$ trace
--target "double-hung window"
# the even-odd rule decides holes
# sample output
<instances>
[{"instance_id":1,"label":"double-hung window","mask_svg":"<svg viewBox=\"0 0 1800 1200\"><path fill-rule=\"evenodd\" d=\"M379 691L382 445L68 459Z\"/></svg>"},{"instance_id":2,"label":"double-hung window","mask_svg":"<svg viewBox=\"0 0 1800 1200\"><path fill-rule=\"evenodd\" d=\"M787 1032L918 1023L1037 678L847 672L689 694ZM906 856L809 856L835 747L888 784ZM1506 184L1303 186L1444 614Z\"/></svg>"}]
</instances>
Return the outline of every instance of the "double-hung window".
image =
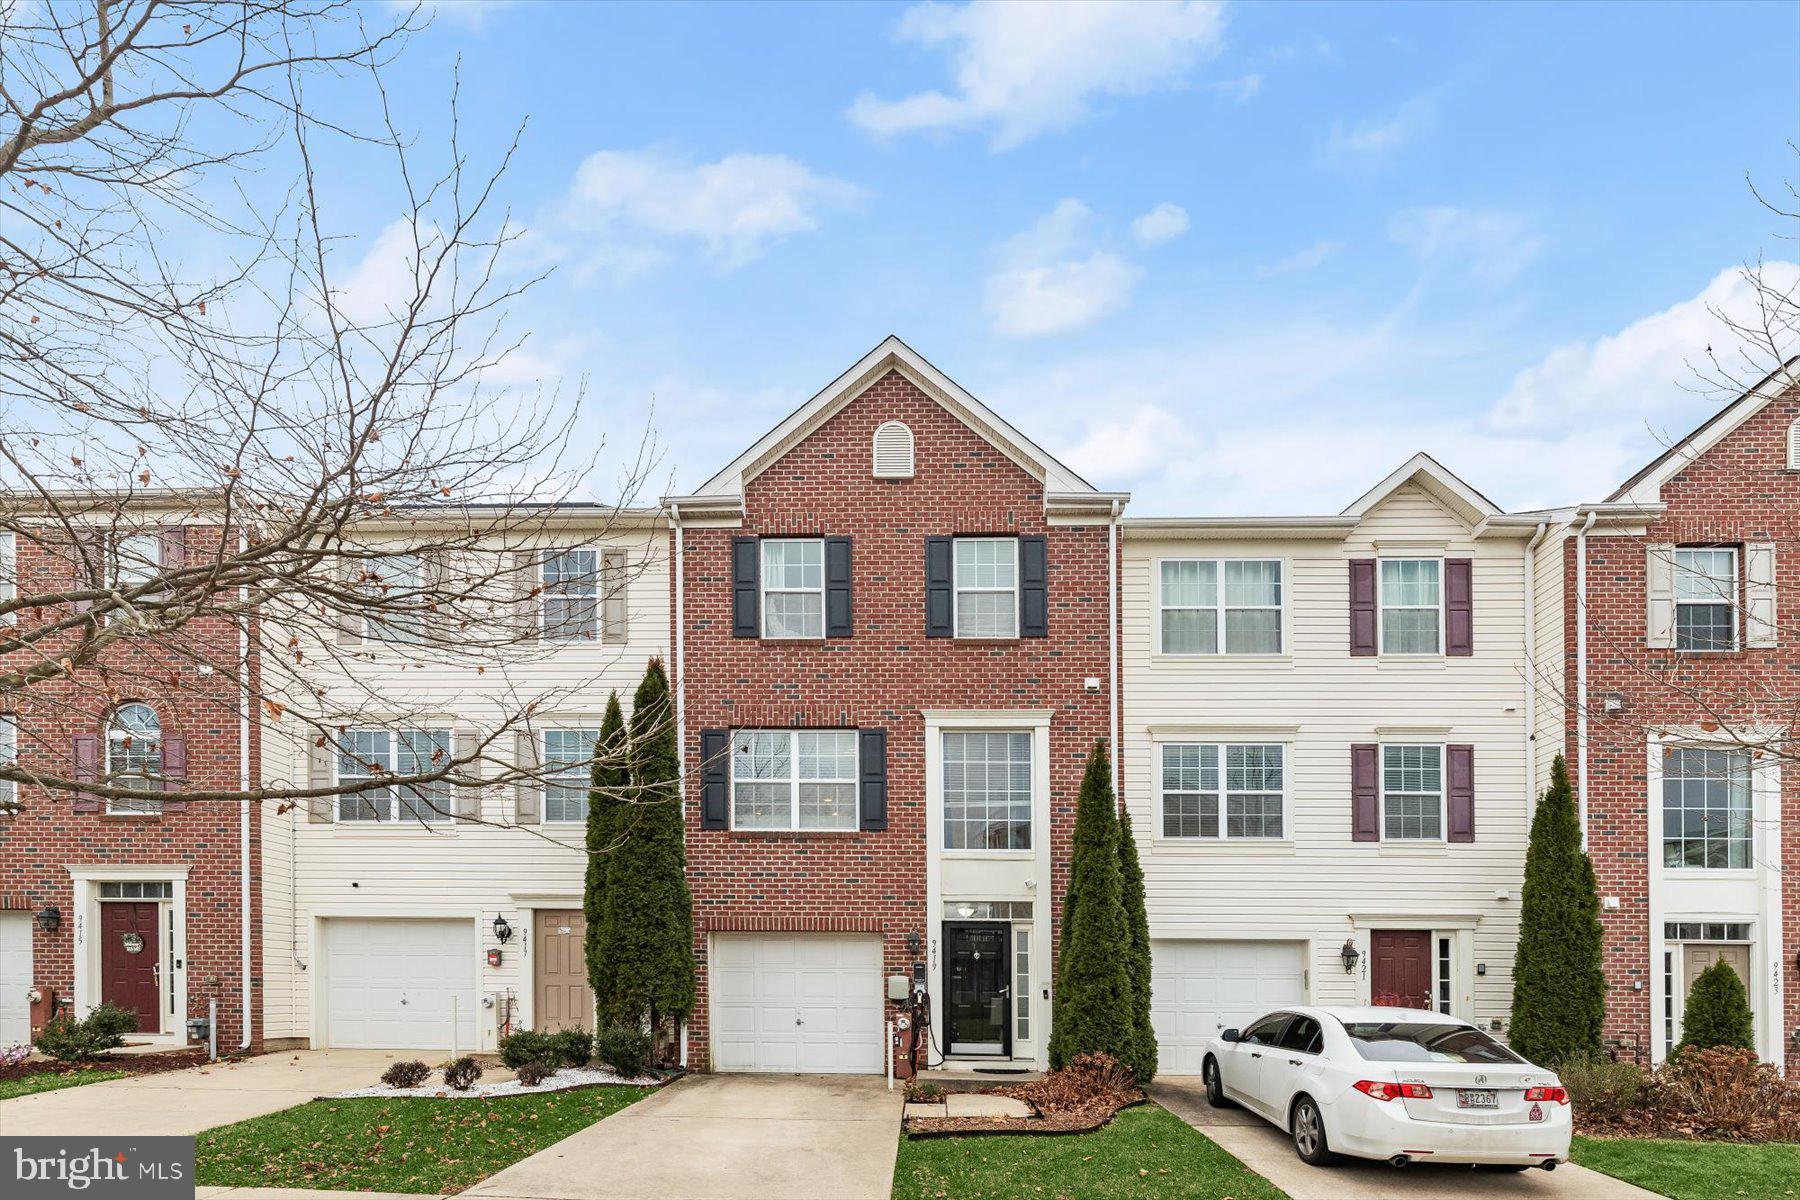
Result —
<instances>
[{"instance_id":1,"label":"double-hung window","mask_svg":"<svg viewBox=\"0 0 1800 1200\"><path fill-rule=\"evenodd\" d=\"M1675 549L1673 566L1676 608L1676 649L1689 651L1729 651L1737 649L1737 628L1739 555L1735 547L1685 547Z\"/></svg>"},{"instance_id":2,"label":"double-hung window","mask_svg":"<svg viewBox=\"0 0 1800 1200\"><path fill-rule=\"evenodd\" d=\"M977 638L1014 638L1019 633L1019 542L1017 538L956 538L954 544L954 629L956 637Z\"/></svg>"},{"instance_id":3,"label":"double-hung window","mask_svg":"<svg viewBox=\"0 0 1800 1200\"><path fill-rule=\"evenodd\" d=\"M1442 652L1443 611L1442 561L1438 559L1410 558L1389 558L1379 562L1381 653L1399 655L1434 655Z\"/></svg>"},{"instance_id":4,"label":"double-hung window","mask_svg":"<svg viewBox=\"0 0 1800 1200\"><path fill-rule=\"evenodd\" d=\"M1282 561L1275 559L1217 560L1183 559L1161 561L1159 569L1160 652L1167 654L1279 654L1282 649Z\"/></svg>"},{"instance_id":5,"label":"double-hung window","mask_svg":"<svg viewBox=\"0 0 1800 1200\"><path fill-rule=\"evenodd\" d=\"M339 785L355 785L374 780L423 774L440 769L451 755L451 735L448 729L386 729L366 728L346 730L339 738L338 777ZM391 784L339 794L337 819L341 822L388 822L414 820L436 823L452 819L450 785L444 780L405 786Z\"/></svg>"},{"instance_id":6,"label":"double-hung window","mask_svg":"<svg viewBox=\"0 0 1800 1200\"><path fill-rule=\"evenodd\" d=\"M815 539L764 539L761 544L762 603L764 616L762 634L766 638L821 638L825 636L824 540Z\"/></svg>"},{"instance_id":7,"label":"double-hung window","mask_svg":"<svg viewBox=\"0 0 1800 1200\"><path fill-rule=\"evenodd\" d=\"M731 756L732 828L747 830L855 831L858 827L857 733L853 730L739 730L733 735Z\"/></svg>"},{"instance_id":8,"label":"double-hung window","mask_svg":"<svg viewBox=\"0 0 1800 1200\"><path fill-rule=\"evenodd\" d=\"M944 847L948 850L1029 850L1032 846L1032 734L1028 732L997 731L993 732L946 732L942 734L944 825Z\"/></svg>"},{"instance_id":9,"label":"double-hung window","mask_svg":"<svg viewBox=\"0 0 1800 1200\"><path fill-rule=\"evenodd\" d=\"M412 553L377 558L366 566L363 586L376 610L365 617L367 640L401 644L418 644L424 641L425 629L424 622L425 608L421 590L424 578L420 558Z\"/></svg>"},{"instance_id":10,"label":"double-hung window","mask_svg":"<svg viewBox=\"0 0 1800 1200\"><path fill-rule=\"evenodd\" d=\"M0 762L9 766L16 764L18 751L17 732L14 717L0 714ZM18 797L18 788L16 782L9 780L0 780L0 818L11 814Z\"/></svg>"},{"instance_id":11,"label":"double-hung window","mask_svg":"<svg viewBox=\"0 0 1800 1200\"><path fill-rule=\"evenodd\" d=\"M122 705L114 712L106 727L106 772L114 785L156 792L162 785L162 727L156 712L148 705L134 702ZM108 813L153 814L162 811L161 799L146 796L112 798L107 801Z\"/></svg>"},{"instance_id":12,"label":"double-hung window","mask_svg":"<svg viewBox=\"0 0 1800 1200\"><path fill-rule=\"evenodd\" d=\"M550 729L543 732L542 767L546 781L544 819L551 822L578 822L587 820L589 795L592 781L592 762L599 732L594 729Z\"/></svg>"},{"instance_id":13,"label":"double-hung window","mask_svg":"<svg viewBox=\"0 0 1800 1200\"><path fill-rule=\"evenodd\" d=\"M1666 747L1662 754L1663 861L1666 868L1745 869L1752 867L1752 765L1749 751L1735 748Z\"/></svg>"},{"instance_id":14,"label":"double-hung window","mask_svg":"<svg viewBox=\"0 0 1800 1200\"><path fill-rule=\"evenodd\" d=\"M1443 840L1444 790L1443 747L1435 745L1385 745L1382 749L1382 784L1383 836L1385 840Z\"/></svg>"},{"instance_id":15,"label":"double-hung window","mask_svg":"<svg viewBox=\"0 0 1800 1200\"><path fill-rule=\"evenodd\" d=\"M0 606L10 603L17 598L16 581L16 536L10 532L0 532ZM16 624L16 612L10 610L0 616L0 624Z\"/></svg>"},{"instance_id":16,"label":"double-hung window","mask_svg":"<svg viewBox=\"0 0 1800 1200\"><path fill-rule=\"evenodd\" d=\"M1161 747L1162 787L1162 829L1164 838L1280 839L1285 833L1285 746L1277 744L1166 744Z\"/></svg>"},{"instance_id":17,"label":"double-hung window","mask_svg":"<svg viewBox=\"0 0 1800 1200\"><path fill-rule=\"evenodd\" d=\"M597 640L599 635L599 553L592 549L569 549L544 553L541 569L543 625L546 638L562 640Z\"/></svg>"}]
</instances>

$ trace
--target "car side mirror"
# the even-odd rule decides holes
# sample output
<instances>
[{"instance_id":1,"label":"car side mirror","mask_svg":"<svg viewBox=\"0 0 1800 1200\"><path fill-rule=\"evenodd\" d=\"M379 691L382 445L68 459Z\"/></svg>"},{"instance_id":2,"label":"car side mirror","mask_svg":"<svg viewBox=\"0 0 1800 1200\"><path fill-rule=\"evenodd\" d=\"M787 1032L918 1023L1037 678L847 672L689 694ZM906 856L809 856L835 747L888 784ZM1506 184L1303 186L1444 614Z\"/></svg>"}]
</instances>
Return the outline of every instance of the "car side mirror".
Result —
<instances>
[{"instance_id":1,"label":"car side mirror","mask_svg":"<svg viewBox=\"0 0 1800 1200\"><path fill-rule=\"evenodd\" d=\"M1241 1041L1241 1031L1237 1028L1226 1028L1220 1035L1221 1040L1228 1043L1236 1043Z\"/></svg>"}]
</instances>

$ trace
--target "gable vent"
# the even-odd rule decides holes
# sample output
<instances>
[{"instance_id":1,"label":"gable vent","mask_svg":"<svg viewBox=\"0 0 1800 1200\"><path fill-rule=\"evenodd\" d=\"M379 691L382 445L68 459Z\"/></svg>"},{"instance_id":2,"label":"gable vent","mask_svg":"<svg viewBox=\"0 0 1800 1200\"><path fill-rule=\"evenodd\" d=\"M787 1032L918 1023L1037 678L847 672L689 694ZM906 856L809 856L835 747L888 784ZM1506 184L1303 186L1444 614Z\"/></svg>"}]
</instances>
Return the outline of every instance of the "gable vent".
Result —
<instances>
[{"instance_id":1,"label":"gable vent","mask_svg":"<svg viewBox=\"0 0 1800 1200\"><path fill-rule=\"evenodd\" d=\"M873 474L874 478L905 479L913 477L915 470L914 437L909 427L900 421L890 421L882 424L876 429L873 440Z\"/></svg>"},{"instance_id":2,"label":"gable vent","mask_svg":"<svg viewBox=\"0 0 1800 1200\"><path fill-rule=\"evenodd\" d=\"M1787 441L1787 469L1792 470L1800 470L1800 420L1796 420L1789 426Z\"/></svg>"}]
</instances>

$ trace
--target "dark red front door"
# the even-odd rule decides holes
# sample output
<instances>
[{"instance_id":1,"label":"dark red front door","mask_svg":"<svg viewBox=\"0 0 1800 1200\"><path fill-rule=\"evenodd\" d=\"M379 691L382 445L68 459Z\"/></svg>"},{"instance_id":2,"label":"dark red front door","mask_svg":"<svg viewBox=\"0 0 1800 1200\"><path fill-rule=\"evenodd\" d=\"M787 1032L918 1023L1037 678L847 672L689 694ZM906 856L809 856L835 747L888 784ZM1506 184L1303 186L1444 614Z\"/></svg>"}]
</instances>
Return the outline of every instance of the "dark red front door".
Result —
<instances>
[{"instance_id":1,"label":"dark red front door","mask_svg":"<svg viewBox=\"0 0 1800 1200\"><path fill-rule=\"evenodd\" d=\"M1426 931L1378 931L1371 934L1371 991L1373 1004L1425 1009L1432 1009L1430 934Z\"/></svg>"},{"instance_id":2,"label":"dark red front door","mask_svg":"<svg viewBox=\"0 0 1800 1200\"><path fill-rule=\"evenodd\" d=\"M156 903L106 902L101 904L101 947L102 1000L138 1012L140 1032L160 1032L160 1003L157 968L160 948L158 922L160 906Z\"/></svg>"}]
</instances>

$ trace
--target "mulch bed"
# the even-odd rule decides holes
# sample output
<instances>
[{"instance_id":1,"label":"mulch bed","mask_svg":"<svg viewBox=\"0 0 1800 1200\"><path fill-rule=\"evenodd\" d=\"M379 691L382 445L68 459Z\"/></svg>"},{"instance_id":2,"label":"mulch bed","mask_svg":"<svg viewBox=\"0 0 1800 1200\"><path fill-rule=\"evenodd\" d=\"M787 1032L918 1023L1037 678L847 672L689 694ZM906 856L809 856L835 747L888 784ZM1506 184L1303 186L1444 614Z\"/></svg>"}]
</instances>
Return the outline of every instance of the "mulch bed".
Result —
<instances>
[{"instance_id":1,"label":"mulch bed","mask_svg":"<svg viewBox=\"0 0 1800 1200\"><path fill-rule=\"evenodd\" d=\"M1021 1100L1032 1110L1032 1116L911 1117L903 1123L909 1137L957 1136L975 1134L1068 1134L1092 1132L1108 1124L1119 1110L1146 1102L1143 1092L1130 1082L1130 1075L1106 1055L1081 1054L1068 1066L1029 1083L984 1088L985 1093Z\"/></svg>"},{"instance_id":2,"label":"mulch bed","mask_svg":"<svg viewBox=\"0 0 1800 1200\"><path fill-rule=\"evenodd\" d=\"M12 1065L0 1065L0 1081L45 1074L70 1074L88 1070L121 1071L129 1075L145 1075L203 1065L208 1061L204 1049L175 1052L121 1056L105 1055L89 1063L73 1064L46 1059L29 1061ZM238 1061L234 1059L221 1058L219 1062Z\"/></svg>"},{"instance_id":3,"label":"mulch bed","mask_svg":"<svg viewBox=\"0 0 1800 1200\"><path fill-rule=\"evenodd\" d=\"M904 1128L909 1138L920 1138L998 1134L1005 1135L1055 1135L1088 1133L1099 1129L1110 1123L1118 1111L1146 1103L1141 1092L1136 1098L1103 1110L1091 1106L1079 1112L1052 1114L1038 1113L1031 1117L957 1117L953 1118L913 1117L905 1119Z\"/></svg>"}]
</instances>

